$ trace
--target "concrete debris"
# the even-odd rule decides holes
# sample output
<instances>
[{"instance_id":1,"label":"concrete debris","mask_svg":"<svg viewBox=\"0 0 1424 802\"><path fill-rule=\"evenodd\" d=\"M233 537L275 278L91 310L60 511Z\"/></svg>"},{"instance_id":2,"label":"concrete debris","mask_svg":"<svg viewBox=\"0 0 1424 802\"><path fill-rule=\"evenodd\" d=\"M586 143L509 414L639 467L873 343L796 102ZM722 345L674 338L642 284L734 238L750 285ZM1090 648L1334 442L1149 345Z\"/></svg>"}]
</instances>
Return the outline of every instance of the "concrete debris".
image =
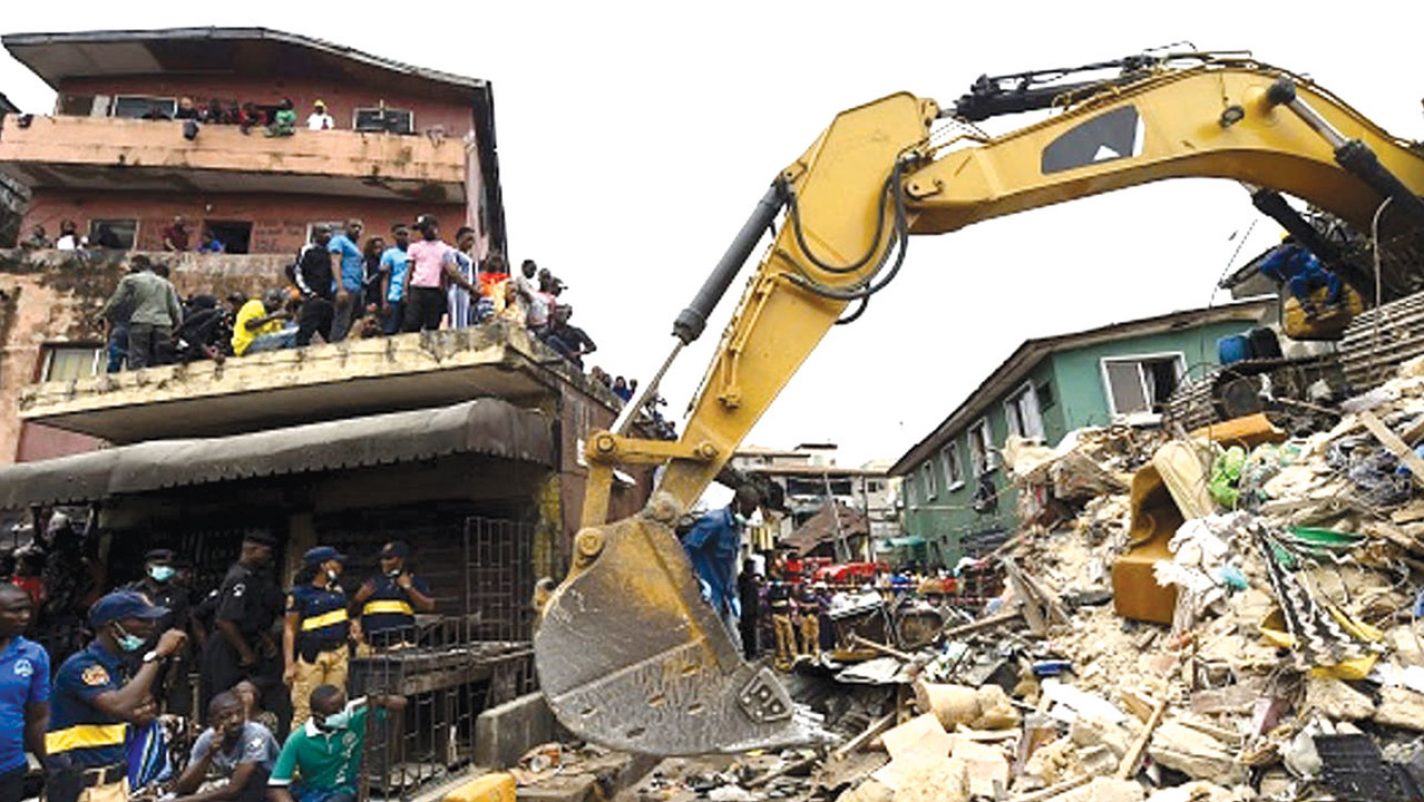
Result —
<instances>
[{"instance_id":1,"label":"concrete debris","mask_svg":"<svg viewBox=\"0 0 1424 802\"><path fill-rule=\"evenodd\" d=\"M853 658L836 651L797 670L798 701L813 689L811 705L844 740L835 751L752 755L696 772L663 764L661 788L635 802L749 802L783 798L851 802L1232 802L1319 798L1381 779L1364 766L1385 766L1396 787L1411 769L1424 779L1424 474L1413 450L1424 442L1424 362L1421 358L1401 376L1330 415L1312 416L1307 425L1257 414L1189 434L1116 426L1075 431L1053 448L1011 437L1003 455L1018 490L1020 530L988 555L963 566L987 592L948 594L940 603L947 624L937 638Z\"/></svg>"}]
</instances>

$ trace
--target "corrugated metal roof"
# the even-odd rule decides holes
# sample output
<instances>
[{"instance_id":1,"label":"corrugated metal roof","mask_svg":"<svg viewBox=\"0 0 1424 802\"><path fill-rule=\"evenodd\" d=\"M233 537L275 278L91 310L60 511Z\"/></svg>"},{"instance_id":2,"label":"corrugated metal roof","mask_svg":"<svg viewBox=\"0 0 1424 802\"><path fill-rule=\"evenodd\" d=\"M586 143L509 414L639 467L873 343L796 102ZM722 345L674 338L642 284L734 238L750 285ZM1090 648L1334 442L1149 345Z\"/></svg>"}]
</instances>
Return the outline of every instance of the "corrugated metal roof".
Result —
<instances>
[{"instance_id":1,"label":"corrugated metal roof","mask_svg":"<svg viewBox=\"0 0 1424 802\"><path fill-rule=\"evenodd\" d=\"M283 475L411 462L465 452L555 466L556 448L551 421L536 410L521 409L501 399L485 398L446 407L328 421L219 438L153 441L0 469L0 509L23 509L32 505L84 502L175 487Z\"/></svg>"}]
</instances>

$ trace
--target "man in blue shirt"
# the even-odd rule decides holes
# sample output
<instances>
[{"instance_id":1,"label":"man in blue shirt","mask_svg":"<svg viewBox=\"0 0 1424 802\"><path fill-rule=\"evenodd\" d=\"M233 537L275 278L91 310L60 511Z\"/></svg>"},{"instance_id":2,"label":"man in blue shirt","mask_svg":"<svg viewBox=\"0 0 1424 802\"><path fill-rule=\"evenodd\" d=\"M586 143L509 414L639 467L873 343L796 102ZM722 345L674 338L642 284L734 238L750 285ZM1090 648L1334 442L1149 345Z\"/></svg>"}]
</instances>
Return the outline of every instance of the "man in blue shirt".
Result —
<instances>
[{"instance_id":1,"label":"man in blue shirt","mask_svg":"<svg viewBox=\"0 0 1424 802\"><path fill-rule=\"evenodd\" d=\"M392 541L385 544L379 556L380 573L366 580L353 596L352 613L359 617L361 631L365 644L375 649L403 646L416 640L416 612L431 613L436 610L436 602L426 581L407 570L406 562L410 554L410 547L405 541Z\"/></svg>"},{"instance_id":2,"label":"man in blue shirt","mask_svg":"<svg viewBox=\"0 0 1424 802\"><path fill-rule=\"evenodd\" d=\"M740 555L742 534L749 518L761 504L760 493L750 484L737 488L733 501L728 507L704 514L681 540L703 589L703 596L713 607L719 619L723 621L738 652L742 651L739 629L740 613L736 582L736 569Z\"/></svg>"},{"instance_id":3,"label":"man in blue shirt","mask_svg":"<svg viewBox=\"0 0 1424 802\"><path fill-rule=\"evenodd\" d=\"M128 788L126 742L130 725L148 725L159 713L150 691L162 665L183 646L187 635L175 629L162 634L155 649L143 656L140 669L128 680L125 657L142 651L156 623L167 611L150 603L143 595L132 591L116 591L99 599L89 610L89 623L96 637L88 647L66 659L54 679L52 715L45 738L48 802L127 802Z\"/></svg>"},{"instance_id":4,"label":"man in blue shirt","mask_svg":"<svg viewBox=\"0 0 1424 802\"><path fill-rule=\"evenodd\" d=\"M242 701L232 692L223 692L214 697L208 708L208 728L199 737L193 747L188 765L171 790L180 796L172 802L263 802L267 792L268 779L281 749L272 733L259 722L246 720ZM199 792L203 782L213 773L229 782Z\"/></svg>"},{"instance_id":5,"label":"man in blue shirt","mask_svg":"<svg viewBox=\"0 0 1424 802\"><path fill-rule=\"evenodd\" d=\"M333 236L327 244L327 249L340 264L332 266L337 278L335 315L332 327L332 342L338 342L346 338L353 320L358 317L361 300L364 296L364 257L358 243L364 227L360 220L352 219L347 221L344 231Z\"/></svg>"},{"instance_id":6,"label":"man in blue shirt","mask_svg":"<svg viewBox=\"0 0 1424 802\"><path fill-rule=\"evenodd\" d=\"M1258 269L1261 274L1287 287L1291 295L1299 301L1307 318L1314 318L1319 313L1311 296L1320 288L1326 288L1325 307L1332 307L1339 304L1344 285L1340 277L1328 269L1307 249L1298 244L1289 234L1282 242L1260 265Z\"/></svg>"},{"instance_id":7,"label":"man in blue shirt","mask_svg":"<svg viewBox=\"0 0 1424 802\"><path fill-rule=\"evenodd\" d=\"M405 274L410 261L407 251L409 244L409 229L403 224L398 224L392 227L392 236L395 244L385 250L381 256L380 267L382 287L384 327L385 334L391 335L401 331L405 303L404 294Z\"/></svg>"},{"instance_id":8,"label":"man in blue shirt","mask_svg":"<svg viewBox=\"0 0 1424 802\"><path fill-rule=\"evenodd\" d=\"M49 656L41 646L22 636L32 617L32 600L25 590L9 583L0 585L0 802L19 802L24 798L23 783L28 768L25 751L33 752L43 763L45 757L44 734L49 719L50 679Z\"/></svg>"}]
</instances>

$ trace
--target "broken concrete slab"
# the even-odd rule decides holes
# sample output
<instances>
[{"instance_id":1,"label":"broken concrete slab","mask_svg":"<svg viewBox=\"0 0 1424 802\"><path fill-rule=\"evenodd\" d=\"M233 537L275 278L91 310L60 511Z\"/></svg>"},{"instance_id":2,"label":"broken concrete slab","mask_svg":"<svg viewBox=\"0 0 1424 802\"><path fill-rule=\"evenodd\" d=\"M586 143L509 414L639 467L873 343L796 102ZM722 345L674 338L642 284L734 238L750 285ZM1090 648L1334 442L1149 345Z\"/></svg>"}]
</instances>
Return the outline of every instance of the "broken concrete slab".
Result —
<instances>
[{"instance_id":1,"label":"broken concrete slab","mask_svg":"<svg viewBox=\"0 0 1424 802\"><path fill-rule=\"evenodd\" d=\"M1375 713L1375 706L1369 697L1337 679L1325 677L1312 677L1308 679L1306 693L1306 706L1314 708L1333 720L1344 720L1357 721L1371 718Z\"/></svg>"},{"instance_id":2,"label":"broken concrete slab","mask_svg":"<svg viewBox=\"0 0 1424 802\"><path fill-rule=\"evenodd\" d=\"M1009 788L1010 768L1002 750L998 747L965 740L957 740L952 757L965 763L970 795L998 798Z\"/></svg>"},{"instance_id":3,"label":"broken concrete slab","mask_svg":"<svg viewBox=\"0 0 1424 802\"><path fill-rule=\"evenodd\" d=\"M540 779L536 784L518 788L515 795L520 802L586 802L593 798L597 781L592 774L577 774L575 775L557 775Z\"/></svg>"},{"instance_id":4,"label":"broken concrete slab","mask_svg":"<svg viewBox=\"0 0 1424 802\"><path fill-rule=\"evenodd\" d=\"M1243 767L1237 763L1225 744L1211 736L1177 720L1164 722L1153 735L1147 752L1155 762L1181 772L1194 779L1208 779L1216 781L1238 782L1244 775Z\"/></svg>"},{"instance_id":5,"label":"broken concrete slab","mask_svg":"<svg viewBox=\"0 0 1424 802\"><path fill-rule=\"evenodd\" d=\"M1380 702L1373 718L1378 724L1424 733L1424 695L1402 687L1387 687L1382 690Z\"/></svg>"}]
</instances>

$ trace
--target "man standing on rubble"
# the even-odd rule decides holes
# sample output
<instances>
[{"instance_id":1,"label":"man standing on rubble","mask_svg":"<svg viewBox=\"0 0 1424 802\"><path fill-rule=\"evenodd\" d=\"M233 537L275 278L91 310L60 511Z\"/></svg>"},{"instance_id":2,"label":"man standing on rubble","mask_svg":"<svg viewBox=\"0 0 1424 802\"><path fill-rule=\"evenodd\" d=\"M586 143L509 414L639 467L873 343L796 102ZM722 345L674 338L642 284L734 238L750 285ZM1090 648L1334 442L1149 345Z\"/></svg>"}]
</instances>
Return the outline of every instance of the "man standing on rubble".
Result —
<instances>
[{"instance_id":1,"label":"man standing on rubble","mask_svg":"<svg viewBox=\"0 0 1424 802\"><path fill-rule=\"evenodd\" d=\"M749 518L761 504L760 493L750 484L737 488L733 501L728 507L710 512L700 517L682 541L703 589L703 595L712 605L719 619L723 621L736 648L742 650L739 627L740 603L737 597L736 575L743 534Z\"/></svg>"}]
</instances>

